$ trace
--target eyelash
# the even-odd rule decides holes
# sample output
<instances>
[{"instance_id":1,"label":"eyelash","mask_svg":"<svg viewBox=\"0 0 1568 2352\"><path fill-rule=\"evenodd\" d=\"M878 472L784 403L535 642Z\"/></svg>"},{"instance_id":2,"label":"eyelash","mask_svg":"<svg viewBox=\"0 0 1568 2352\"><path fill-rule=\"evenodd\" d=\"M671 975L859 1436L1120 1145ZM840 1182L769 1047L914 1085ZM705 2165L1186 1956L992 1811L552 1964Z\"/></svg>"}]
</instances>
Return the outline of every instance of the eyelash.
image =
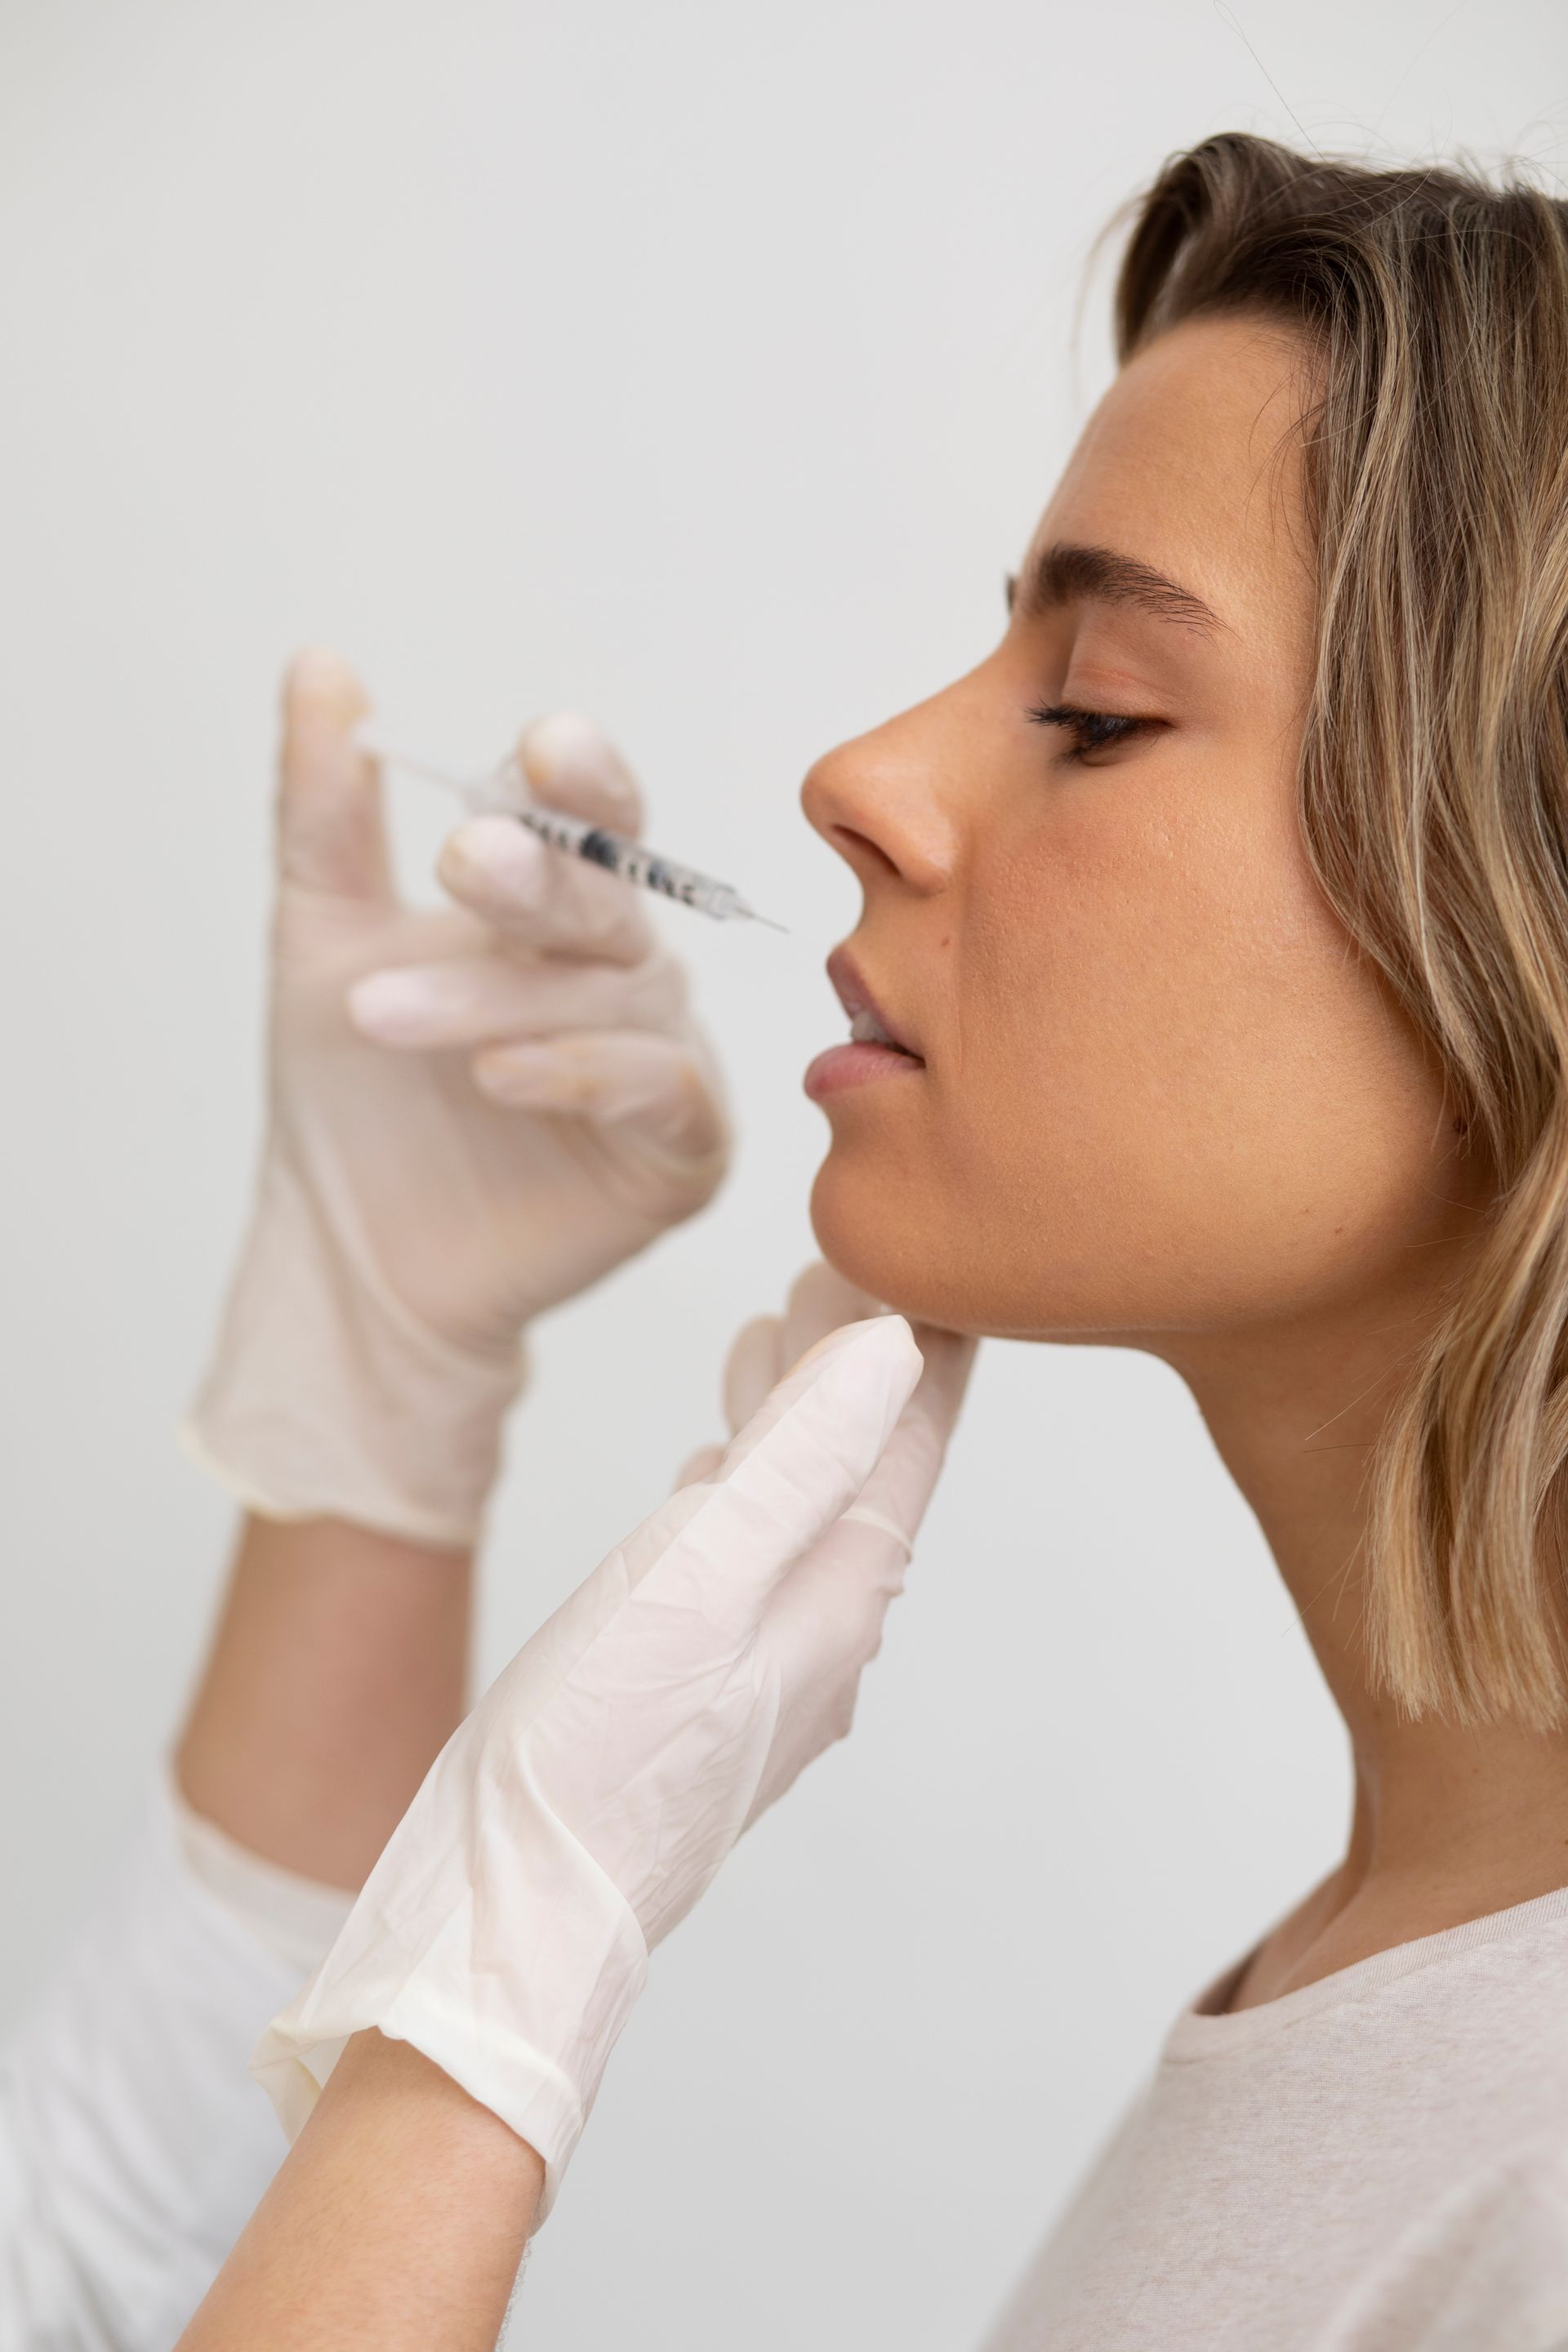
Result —
<instances>
[{"instance_id":1,"label":"eyelash","mask_svg":"<svg viewBox=\"0 0 1568 2352\"><path fill-rule=\"evenodd\" d=\"M1082 761L1088 753L1124 742L1152 729L1158 723L1149 719L1096 711L1068 704L1033 706L1026 714L1031 723L1065 729L1073 738L1073 747L1062 755L1069 760Z\"/></svg>"}]
</instances>

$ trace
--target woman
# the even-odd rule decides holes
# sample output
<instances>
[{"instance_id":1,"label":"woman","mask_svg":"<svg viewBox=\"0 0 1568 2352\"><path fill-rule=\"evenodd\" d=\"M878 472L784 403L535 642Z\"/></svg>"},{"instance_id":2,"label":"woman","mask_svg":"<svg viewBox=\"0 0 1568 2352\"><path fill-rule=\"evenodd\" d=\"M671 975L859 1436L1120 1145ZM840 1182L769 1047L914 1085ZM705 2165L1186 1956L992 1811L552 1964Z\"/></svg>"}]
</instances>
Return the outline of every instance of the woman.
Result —
<instances>
[{"instance_id":1,"label":"woman","mask_svg":"<svg viewBox=\"0 0 1568 2352\"><path fill-rule=\"evenodd\" d=\"M828 1620L839 1588L818 1570L858 1494L872 1522L910 1534L963 1375L939 1332L1134 1344L1181 1372L1267 1535L1351 1733L1357 1799L1344 1862L1178 2017L1156 2072L998 2325L994 2348L1550 2347L1568 2333L1568 1751L1559 1547L1568 1248L1568 208L1447 172L1369 173L1230 136L1173 161L1142 204L1117 295L1121 367L1037 526L997 649L963 678L812 770L805 812L862 882L864 916L832 969L858 1037L807 1074L832 1130L812 1208L825 1254L848 1280L929 1328L922 1375L894 1315L828 1342L773 1390L724 1457L598 1569L453 1741L390 1843L335 1950L259 2053L286 2113L310 2118L186 2341L488 2345L530 2230L552 2196L650 1945L696 1896L734 1836L831 1731L777 1668L772 1612L802 1573ZM472 1890L527 1924L474 1962ZM870 1609L829 1643L849 1687L876 1633ZM617 1808L584 1724L626 1738ZM916 1447L908 1417L934 1369L942 1392ZM660 1784L649 1759L675 1752L687 1777Z\"/></svg>"}]
</instances>

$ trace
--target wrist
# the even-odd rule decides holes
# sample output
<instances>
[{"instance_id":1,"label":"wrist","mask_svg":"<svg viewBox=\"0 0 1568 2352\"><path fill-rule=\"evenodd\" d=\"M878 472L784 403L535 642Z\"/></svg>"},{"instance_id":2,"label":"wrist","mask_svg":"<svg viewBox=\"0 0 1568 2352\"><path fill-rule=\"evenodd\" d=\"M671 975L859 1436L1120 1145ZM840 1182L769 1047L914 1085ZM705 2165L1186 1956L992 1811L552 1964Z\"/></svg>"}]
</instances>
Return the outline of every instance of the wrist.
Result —
<instances>
[{"instance_id":1,"label":"wrist","mask_svg":"<svg viewBox=\"0 0 1568 2352\"><path fill-rule=\"evenodd\" d=\"M227 2352L240 2345L280 2352L425 2352L431 2344L494 2344L500 2329L536 2210L544 2170L535 2151L414 2049L374 2032L358 2035L180 2343L180 2352Z\"/></svg>"},{"instance_id":2,"label":"wrist","mask_svg":"<svg viewBox=\"0 0 1568 2352\"><path fill-rule=\"evenodd\" d=\"M373 2135L383 2147L400 2144L417 2153L422 2168L448 2180L472 2166L488 2179L494 2206L531 2226L544 2185L545 2165L538 2151L417 2048L370 2028L351 2037L298 2145L307 2148L334 2132Z\"/></svg>"},{"instance_id":3,"label":"wrist","mask_svg":"<svg viewBox=\"0 0 1568 2352\"><path fill-rule=\"evenodd\" d=\"M507 1721L528 1709L527 1693L516 1690L517 1670L538 1655L526 1650L464 1722L387 1843L356 1906L319 1971L262 2035L249 2061L290 2138L298 2137L353 2039L370 2027L416 2048L542 2155L546 2174L534 2227L547 2219L590 2114L609 2058L647 1980L647 1948L638 1920L622 1894L520 1770Z\"/></svg>"}]
</instances>

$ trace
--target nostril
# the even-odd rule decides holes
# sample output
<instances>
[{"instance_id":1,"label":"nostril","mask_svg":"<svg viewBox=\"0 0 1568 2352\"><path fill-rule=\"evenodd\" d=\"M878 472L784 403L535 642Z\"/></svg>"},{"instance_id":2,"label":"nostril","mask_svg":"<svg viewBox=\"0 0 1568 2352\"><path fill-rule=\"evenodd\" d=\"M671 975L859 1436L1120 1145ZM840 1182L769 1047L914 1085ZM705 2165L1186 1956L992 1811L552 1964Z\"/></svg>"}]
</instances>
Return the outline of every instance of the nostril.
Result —
<instances>
[{"instance_id":1,"label":"nostril","mask_svg":"<svg viewBox=\"0 0 1568 2352\"><path fill-rule=\"evenodd\" d=\"M853 865L857 855L869 857L889 875L896 877L900 870L894 860L874 841L856 829L835 822L829 828L835 844Z\"/></svg>"}]
</instances>

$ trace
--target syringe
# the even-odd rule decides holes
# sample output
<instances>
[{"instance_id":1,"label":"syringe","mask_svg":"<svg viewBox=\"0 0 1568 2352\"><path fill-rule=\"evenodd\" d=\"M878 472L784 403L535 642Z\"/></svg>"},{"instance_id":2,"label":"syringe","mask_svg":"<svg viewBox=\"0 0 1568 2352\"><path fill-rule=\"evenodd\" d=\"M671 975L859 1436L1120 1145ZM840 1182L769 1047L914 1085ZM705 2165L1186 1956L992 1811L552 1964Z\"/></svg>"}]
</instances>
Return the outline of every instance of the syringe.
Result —
<instances>
[{"instance_id":1,"label":"syringe","mask_svg":"<svg viewBox=\"0 0 1568 2352\"><path fill-rule=\"evenodd\" d=\"M636 886L653 891L720 919L748 919L784 932L788 928L757 912L730 886L689 866L660 856L643 844L531 799L526 778L514 756L507 758L483 778L464 780L388 744L366 720L351 730L356 745L375 759L455 791L473 814L503 814L515 819L552 846L598 866Z\"/></svg>"}]
</instances>

